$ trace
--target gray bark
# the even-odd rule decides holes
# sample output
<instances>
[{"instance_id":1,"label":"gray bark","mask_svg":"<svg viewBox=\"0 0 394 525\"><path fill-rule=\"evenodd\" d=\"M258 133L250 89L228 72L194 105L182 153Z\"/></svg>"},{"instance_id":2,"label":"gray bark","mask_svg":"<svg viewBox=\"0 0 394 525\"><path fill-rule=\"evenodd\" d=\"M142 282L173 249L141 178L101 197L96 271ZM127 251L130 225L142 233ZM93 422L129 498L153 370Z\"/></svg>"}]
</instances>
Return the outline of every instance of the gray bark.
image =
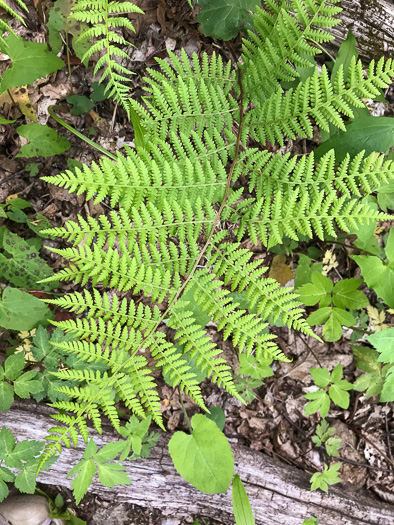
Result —
<instances>
[{"instance_id":1,"label":"gray bark","mask_svg":"<svg viewBox=\"0 0 394 525\"><path fill-rule=\"evenodd\" d=\"M236 464L235 472L240 475L251 501L257 525L301 525L306 518L316 515L321 525L394 525L394 507L362 493L353 494L336 487L330 488L328 495L318 491L310 492L309 476L300 470L280 463L259 452L241 446L233 445ZM177 474L167 450L168 437L163 435L158 444L153 450L150 459L126 462L127 472L134 483L111 488L103 487L96 478L89 490L104 498L136 504L141 506L159 509L168 515L177 516L197 514L218 520L227 525L234 523L232 513L231 488L227 494L207 495L199 492ZM23 402L14 403L9 413L0 415L0 427L6 425L18 439L43 439L54 422L50 417L51 410L47 407ZM71 468L81 457L84 445L80 442L77 448L64 449L58 461L49 469L39 474L38 481L44 484L57 485L70 487L71 480L65 478ZM103 426L103 436L95 434L94 438L99 447L117 438L109 427Z\"/></svg>"},{"instance_id":2,"label":"gray bark","mask_svg":"<svg viewBox=\"0 0 394 525\"><path fill-rule=\"evenodd\" d=\"M361 57L369 60L374 59L378 59L382 56L394 58L394 0L341 0L341 5L343 10L340 16L342 22L329 31L337 38L329 46L336 49L346 37L350 28L357 40L357 49Z\"/></svg>"}]
</instances>

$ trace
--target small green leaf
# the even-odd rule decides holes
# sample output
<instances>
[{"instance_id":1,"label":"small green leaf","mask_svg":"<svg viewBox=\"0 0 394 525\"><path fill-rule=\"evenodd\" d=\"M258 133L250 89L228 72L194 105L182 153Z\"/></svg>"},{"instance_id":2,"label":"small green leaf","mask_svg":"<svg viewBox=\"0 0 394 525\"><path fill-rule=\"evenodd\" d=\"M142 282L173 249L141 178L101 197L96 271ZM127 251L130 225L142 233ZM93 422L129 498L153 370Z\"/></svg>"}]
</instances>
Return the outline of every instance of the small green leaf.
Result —
<instances>
[{"instance_id":1,"label":"small green leaf","mask_svg":"<svg viewBox=\"0 0 394 525\"><path fill-rule=\"evenodd\" d=\"M84 114L89 112L95 105L95 103L86 97L79 95L72 95L68 97L67 96L66 101L73 106L70 111L71 115L75 115L75 116Z\"/></svg>"},{"instance_id":2,"label":"small green leaf","mask_svg":"<svg viewBox=\"0 0 394 525\"><path fill-rule=\"evenodd\" d=\"M336 307L342 308L357 309L366 308L369 304L367 297L360 291L356 289L363 283L363 279L342 279L334 286L333 293L333 302Z\"/></svg>"},{"instance_id":3,"label":"small green leaf","mask_svg":"<svg viewBox=\"0 0 394 525\"><path fill-rule=\"evenodd\" d=\"M98 469L99 479L102 484L108 487L113 487L117 485L131 484L132 482L128 476L125 471L125 467L116 463L110 463L102 464L98 463Z\"/></svg>"},{"instance_id":4,"label":"small green leaf","mask_svg":"<svg viewBox=\"0 0 394 525\"><path fill-rule=\"evenodd\" d=\"M338 475L338 472L341 466L341 463L335 463L329 468L325 463L323 472L317 472L312 476L310 480L311 484L311 491L319 488L325 492L328 492L328 485L332 485L341 481Z\"/></svg>"},{"instance_id":5,"label":"small green leaf","mask_svg":"<svg viewBox=\"0 0 394 525\"><path fill-rule=\"evenodd\" d=\"M0 116L0 124L8 124L13 123L16 121L14 120L8 120Z\"/></svg>"},{"instance_id":6,"label":"small green leaf","mask_svg":"<svg viewBox=\"0 0 394 525\"><path fill-rule=\"evenodd\" d=\"M349 393L343 390L336 384L330 386L329 391L329 395L332 400L334 403L342 408L346 409L349 407L350 397Z\"/></svg>"},{"instance_id":7,"label":"small green leaf","mask_svg":"<svg viewBox=\"0 0 394 525\"><path fill-rule=\"evenodd\" d=\"M71 486L73 490L75 499L78 505L79 503L86 493L88 489L92 482L94 476L96 472L96 466L93 459L84 459L77 464L69 473L67 476L73 475L77 472L79 472L78 474L72 482ZM79 469L75 470L76 466Z\"/></svg>"},{"instance_id":8,"label":"small green leaf","mask_svg":"<svg viewBox=\"0 0 394 525\"><path fill-rule=\"evenodd\" d=\"M341 380L341 379L343 375L343 370L342 365L340 362L339 364L335 366L331 374L330 380L332 383L336 383Z\"/></svg>"},{"instance_id":9,"label":"small green leaf","mask_svg":"<svg viewBox=\"0 0 394 525\"><path fill-rule=\"evenodd\" d=\"M13 34L11 34L4 39L7 46L7 53L12 62L12 67L7 69L2 76L0 86L0 93L1 93L12 87L19 87L28 84L32 84L37 78L44 77L48 74L63 68L65 64L62 59L49 52L47 45L43 43L30 42Z\"/></svg>"},{"instance_id":10,"label":"small green leaf","mask_svg":"<svg viewBox=\"0 0 394 525\"><path fill-rule=\"evenodd\" d=\"M310 415L320 411L322 417L325 418L329 410L330 406L330 399L326 392L322 390L317 390L319 391L309 393L304 395L305 398L309 400L310 399L315 400L308 403L305 407L305 415Z\"/></svg>"},{"instance_id":11,"label":"small green leaf","mask_svg":"<svg viewBox=\"0 0 394 525\"><path fill-rule=\"evenodd\" d=\"M332 136L330 139L320 145L315 152L315 161L320 160L322 156L330 150L334 148L335 152L336 163L343 161L348 153L353 159L360 151L364 151L367 156L374 152L387 152L394 142L394 119L390 117L369 117L360 118L355 120L346 127L346 132L341 131Z\"/></svg>"},{"instance_id":12,"label":"small green leaf","mask_svg":"<svg viewBox=\"0 0 394 525\"><path fill-rule=\"evenodd\" d=\"M255 525L255 522L251 505L248 496L240 478L237 474L234 477L232 488L232 494L233 508L236 525Z\"/></svg>"},{"instance_id":13,"label":"small green leaf","mask_svg":"<svg viewBox=\"0 0 394 525\"><path fill-rule=\"evenodd\" d=\"M223 431L225 424L226 417L224 412L222 408L219 406L214 406L209 409L210 413L205 415L207 418L215 422L218 427L220 431Z\"/></svg>"},{"instance_id":14,"label":"small green leaf","mask_svg":"<svg viewBox=\"0 0 394 525\"><path fill-rule=\"evenodd\" d=\"M34 369L23 374L14 381L14 387L16 395L27 400L30 396L30 394L36 394L42 390L42 383L38 380L32 378L36 377L38 372Z\"/></svg>"},{"instance_id":15,"label":"small green leaf","mask_svg":"<svg viewBox=\"0 0 394 525\"><path fill-rule=\"evenodd\" d=\"M202 415L198 414L191 419L193 430L192 435L188 435L183 432L175 432L169 443L169 450L176 469L186 480L199 490L206 493L226 493L234 473L234 460L230 445L215 423Z\"/></svg>"},{"instance_id":16,"label":"small green leaf","mask_svg":"<svg viewBox=\"0 0 394 525\"><path fill-rule=\"evenodd\" d=\"M204 34L220 40L231 40L237 36L244 21L246 21L251 25L253 20L248 11L255 11L256 5L255 0L197 0L196 4L201 6L201 10L197 17L198 22L201 24L200 30Z\"/></svg>"},{"instance_id":17,"label":"small green leaf","mask_svg":"<svg viewBox=\"0 0 394 525\"><path fill-rule=\"evenodd\" d=\"M350 30L348 30L347 37L341 45L338 52L331 75L331 81L333 82L340 67L343 66L343 72L345 81L347 79L348 71L353 57L358 58L358 54L356 50L356 39Z\"/></svg>"},{"instance_id":18,"label":"small green leaf","mask_svg":"<svg viewBox=\"0 0 394 525\"><path fill-rule=\"evenodd\" d=\"M13 381L21 375L25 365L25 359L24 352L19 352L8 357L5 362L4 366L5 370L5 377L9 380Z\"/></svg>"},{"instance_id":19,"label":"small green leaf","mask_svg":"<svg viewBox=\"0 0 394 525\"><path fill-rule=\"evenodd\" d=\"M5 463L8 467L13 468L22 468L22 461L26 462L32 460L37 456L38 456L43 448L44 444L43 442L32 440L23 440L16 445L12 451L8 452L5 458Z\"/></svg>"},{"instance_id":20,"label":"small green leaf","mask_svg":"<svg viewBox=\"0 0 394 525\"><path fill-rule=\"evenodd\" d=\"M36 476L35 472L30 470L24 467L15 478L15 486L20 492L30 494L34 494L36 487Z\"/></svg>"},{"instance_id":21,"label":"small green leaf","mask_svg":"<svg viewBox=\"0 0 394 525\"><path fill-rule=\"evenodd\" d=\"M46 125L36 123L19 126L16 130L18 134L30 140L30 143L22 146L20 153L15 157L23 157L27 158L40 156L47 157L57 155L70 149L71 145L69 141L64 137L60 135L52 128Z\"/></svg>"},{"instance_id":22,"label":"small green leaf","mask_svg":"<svg viewBox=\"0 0 394 525\"><path fill-rule=\"evenodd\" d=\"M385 329L368 336L367 339L376 349L380 353L378 360L380 362L390 363L394 363L394 327L390 327L392 328Z\"/></svg>"},{"instance_id":23,"label":"small green leaf","mask_svg":"<svg viewBox=\"0 0 394 525\"><path fill-rule=\"evenodd\" d=\"M318 387L323 388L327 386L329 384L330 380L330 376L329 372L327 368L309 368L310 372L315 383Z\"/></svg>"},{"instance_id":24,"label":"small green leaf","mask_svg":"<svg viewBox=\"0 0 394 525\"><path fill-rule=\"evenodd\" d=\"M0 432L0 459L5 461L5 458L11 454L15 447L15 439L11 431L9 431L4 425Z\"/></svg>"},{"instance_id":25,"label":"small green leaf","mask_svg":"<svg viewBox=\"0 0 394 525\"><path fill-rule=\"evenodd\" d=\"M30 330L39 324L53 318L52 314L48 307L41 301L35 297L27 293L12 287L7 287L4 291L0 300L0 326L12 330Z\"/></svg>"},{"instance_id":26,"label":"small green leaf","mask_svg":"<svg viewBox=\"0 0 394 525\"><path fill-rule=\"evenodd\" d=\"M113 459L119 455L122 451L124 447L124 443L122 441L109 443L102 447L98 452L94 454L93 459L98 463L104 463L109 461Z\"/></svg>"},{"instance_id":27,"label":"small green leaf","mask_svg":"<svg viewBox=\"0 0 394 525\"><path fill-rule=\"evenodd\" d=\"M333 284L331 280L324 276L316 272L311 274L312 283L304 284L298 291L301 299L305 305L310 306L314 305L326 297L331 292L333 288ZM321 306L327 306L326 304Z\"/></svg>"},{"instance_id":28,"label":"small green leaf","mask_svg":"<svg viewBox=\"0 0 394 525\"><path fill-rule=\"evenodd\" d=\"M338 456L339 454L339 449L341 445L341 439L339 438L330 437L326 442L325 446L326 448L327 454L331 456Z\"/></svg>"},{"instance_id":29,"label":"small green leaf","mask_svg":"<svg viewBox=\"0 0 394 525\"><path fill-rule=\"evenodd\" d=\"M14 391L12 387L9 383L4 382L0 382L0 411L3 412L7 412L10 408L14 400Z\"/></svg>"},{"instance_id":30,"label":"small green leaf","mask_svg":"<svg viewBox=\"0 0 394 525\"><path fill-rule=\"evenodd\" d=\"M391 366L385 378L385 381L383 386L381 395L380 400L382 402L393 402L394 400L394 366Z\"/></svg>"},{"instance_id":31,"label":"small green leaf","mask_svg":"<svg viewBox=\"0 0 394 525\"><path fill-rule=\"evenodd\" d=\"M23 239L17 235L5 229L3 237L4 250L7 255L0 254L0 274L17 287L23 287L28 290L37 288L37 282L52 275L53 271L49 265L40 257L38 252L35 247L29 244ZM51 290L56 284L51 283L42 285L43 290Z\"/></svg>"},{"instance_id":32,"label":"small green leaf","mask_svg":"<svg viewBox=\"0 0 394 525\"><path fill-rule=\"evenodd\" d=\"M90 95L90 99L96 102L101 102L106 99L108 98L108 92L106 92L106 86L102 83L96 82L92 82L91 87L93 89L93 93Z\"/></svg>"},{"instance_id":33,"label":"small green leaf","mask_svg":"<svg viewBox=\"0 0 394 525\"><path fill-rule=\"evenodd\" d=\"M312 325L310 326L316 325L323 324L331 314L332 312L332 307L324 307L312 313L307 319L308 324Z\"/></svg>"}]
</instances>

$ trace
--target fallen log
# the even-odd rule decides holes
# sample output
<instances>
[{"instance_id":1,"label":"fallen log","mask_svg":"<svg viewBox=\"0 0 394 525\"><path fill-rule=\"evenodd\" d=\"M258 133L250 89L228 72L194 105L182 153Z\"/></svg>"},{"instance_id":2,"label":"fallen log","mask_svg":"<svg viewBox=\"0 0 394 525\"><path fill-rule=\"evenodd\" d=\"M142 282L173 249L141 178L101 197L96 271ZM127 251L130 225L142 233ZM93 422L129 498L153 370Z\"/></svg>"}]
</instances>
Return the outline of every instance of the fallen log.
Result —
<instances>
[{"instance_id":1,"label":"fallen log","mask_svg":"<svg viewBox=\"0 0 394 525\"><path fill-rule=\"evenodd\" d=\"M342 22L328 31L337 38L326 47L338 48L347 35L349 28L357 39L357 49L361 57L369 60L374 59L378 59L382 56L389 58L394 58L394 4L393 0L341 0L340 4L343 10L339 16Z\"/></svg>"},{"instance_id":2,"label":"fallen log","mask_svg":"<svg viewBox=\"0 0 394 525\"><path fill-rule=\"evenodd\" d=\"M321 525L394 525L394 507L362 493L352 494L332 486L328 495L318 491L310 492L309 476L297 468L283 464L261 453L242 446L233 445L237 472L241 478L251 501L257 525L301 525L306 518L316 515ZM153 450L150 458L126 463L127 472L134 483L110 488L103 486L95 479L89 490L105 499L128 502L145 507L160 509L167 515L180 517L196 514L218 520L227 525L234 523L232 512L231 489L227 494L207 495L199 492L177 474L167 450L169 436L162 435L158 445ZM48 407L27 402L16 402L8 413L0 415L0 427L4 425L13 432L18 441L24 439L43 439L54 422L50 417L52 410ZM71 480L65 478L71 468L81 457L84 446L80 442L77 448L65 449L56 463L38 476L38 481L45 484L71 487ZM109 426L103 426L103 435L95 435L94 440L101 446L118 438Z\"/></svg>"}]
</instances>

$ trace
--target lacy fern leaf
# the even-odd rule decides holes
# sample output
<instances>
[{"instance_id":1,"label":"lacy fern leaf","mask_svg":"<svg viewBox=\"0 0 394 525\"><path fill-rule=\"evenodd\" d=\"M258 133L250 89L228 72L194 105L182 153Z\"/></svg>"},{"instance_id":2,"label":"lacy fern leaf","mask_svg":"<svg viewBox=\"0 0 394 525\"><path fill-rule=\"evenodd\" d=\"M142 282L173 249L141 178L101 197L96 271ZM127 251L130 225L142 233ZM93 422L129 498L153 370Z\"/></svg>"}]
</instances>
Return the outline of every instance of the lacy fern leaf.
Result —
<instances>
[{"instance_id":1,"label":"lacy fern leaf","mask_svg":"<svg viewBox=\"0 0 394 525\"><path fill-rule=\"evenodd\" d=\"M160 404L152 371L152 363L170 376L172 382L204 409L200 387L184 353L190 353L200 371L232 395L240 398L233 382L231 368L196 316L195 307L205 312L238 354L254 355L265 366L274 359L287 360L268 331L268 321L279 319L290 328L313 336L296 293L264 275L267 269L240 243L249 238L253 243L271 247L287 237L336 235L338 228L346 231L371 220L390 218L372 208L365 197L394 179L393 163L379 155L348 157L337 167L333 150L316 163L313 154L300 157L270 153L264 149L266 140L283 145L285 138L311 137L315 123L324 129L330 124L346 131L345 118L353 118L353 107L364 107L363 98L377 95L394 78L394 66L391 60L372 63L365 75L360 61L352 60L346 82L340 68L333 82L324 68L286 93L279 83L297 78L296 66L308 66L317 50L310 42L323 43L331 39L326 30L336 25L337 1L311 0L265 0L266 10L256 11L254 32L244 41L242 63L235 68L215 54L189 60L184 50L180 58L169 52L170 61L158 60L157 69L149 70L144 83L145 94L141 102L129 101L144 134L144 144L112 161L105 158L94 164L43 179L99 202L109 195L112 210L98 219L80 217L48 232L73 245L55 251L70 263L51 279L72 280L86 288L49 302L75 313L78 318L54 323L81 340L62 344L62 349L88 363L96 362L98 371L58 371L57 378L65 381L62 391L71 401L53 405L70 414L57 419L66 426L52 429L47 456L74 441L76 426L86 435L82 420L89 413L99 432L101 411L119 428L115 404L120 401L140 418L150 415L161 426ZM95 23L102 25L111 4L101 3L104 14L95 11ZM241 309L233 293L243 294L247 307ZM101 27L98 37L108 30Z\"/></svg>"},{"instance_id":2,"label":"lacy fern leaf","mask_svg":"<svg viewBox=\"0 0 394 525\"><path fill-rule=\"evenodd\" d=\"M126 16L120 16L129 13L139 13L144 14L142 10L131 2L125 1L96 0L92 2L88 0L77 0L69 17L93 26L79 35L78 40L94 39L95 43L87 50L81 61L88 61L94 53L98 52L102 55L97 62L93 74L97 74L102 68L100 82L107 81L106 90L107 94L121 104L130 119L130 112L127 100L129 87L125 84L129 83L129 76L134 73L120 62L125 61L127 63L130 59L126 52L118 46L127 46L131 45L115 30L124 28L135 33L134 26Z\"/></svg>"}]
</instances>

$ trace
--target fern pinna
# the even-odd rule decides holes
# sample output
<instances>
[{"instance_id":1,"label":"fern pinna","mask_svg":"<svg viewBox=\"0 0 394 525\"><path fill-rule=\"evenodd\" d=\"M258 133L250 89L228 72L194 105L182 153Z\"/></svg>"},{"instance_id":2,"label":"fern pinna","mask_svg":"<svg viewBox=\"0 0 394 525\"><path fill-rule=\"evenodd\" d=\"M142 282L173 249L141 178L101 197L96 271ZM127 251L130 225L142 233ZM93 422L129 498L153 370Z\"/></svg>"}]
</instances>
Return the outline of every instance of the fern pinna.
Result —
<instances>
[{"instance_id":1,"label":"fern pinna","mask_svg":"<svg viewBox=\"0 0 394 525\"><path fill-rule=\"evenodd\" d=\"M290 288L281 288L275 280L265 276L267 269L239 244L247 237L268 247L283 241L284 235L296 240L299 234L320 237L388 216L372 209L364 197L394 179L393 164L380 156L347 158L337 166L333 150L316 163L313 154L298 157L265 151L266 140L283 145L285 137L311 137L314 123L325 129L331 124L344 130L344 116L353 117L353 108L363 106L362 98L375 97L394 77L394 63L390 60L372 63L365 75L360 61L353 59L345 78L341 67L332 82L325 68L285 92L280 82L298 80L297 66L309 65L317 49L311 42L324 43L332 38L325 30L337 23L338 1L306 0L265 0L265 9L258 9L255 15L255 31L244 40L242 61L234 66L217 55L188 58L183 50L181 57L169 52L169 61L157 59L158 67L149 71L144 87L147 92L140 103L130 99L130 108L142 129L134 150L130 148L114 162L103 157L98 164L44 179L49 182L100 202L108 196L113 210L106 216L81 218L48 231L72 245L55 251L71 263L51 279L72 280L86 288L49 302L70 310L80 317L55 324L81 340L56 345L88 363L100 363L100 369L62 370L55 375L66 382L60 391L70 399L52 404L61 411L55 417L62 425L52 429L46 454L51 454L77 440L77 426L86 441L87 437L86 414L99 432L103 412L119 431L120 423L116 407L120 401L140 418L148 414L162 427L160 404L151 369L153 362L171 377L174 383L204 409L200 388L182 352L189 352L203 373L234 396L239 397L230 369L206 331L194 318L191 297L241 353L254 354L261 363L286 359L267 330L267 319L281 319L287 326L312 336L299 301ZM245 292L248 309L239 308L234 291ZM164 323L175 331L174 342L165 338Z\"/></svg>"}]
</instances>

